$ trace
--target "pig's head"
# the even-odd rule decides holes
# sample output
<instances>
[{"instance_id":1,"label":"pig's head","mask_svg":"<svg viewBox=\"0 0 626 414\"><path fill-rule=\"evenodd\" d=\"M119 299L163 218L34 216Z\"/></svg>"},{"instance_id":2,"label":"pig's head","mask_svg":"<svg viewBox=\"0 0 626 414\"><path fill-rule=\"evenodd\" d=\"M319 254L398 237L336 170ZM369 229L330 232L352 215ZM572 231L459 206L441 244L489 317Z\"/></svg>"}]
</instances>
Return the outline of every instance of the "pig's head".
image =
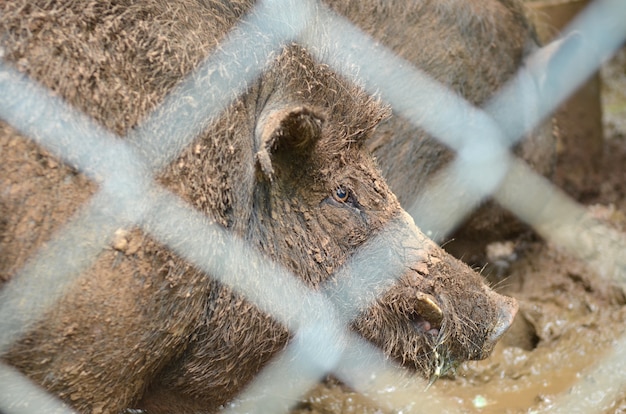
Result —
<instances>
[{"instance_id":1,"label":"pig's head","mask_svg":"<svg viewBox=\"0 0 626 414\"><path fill-rule=\"evenodd\" d=\"M355 86L340 78L327 68L312 61L302 49L293 48L279 64L281 71L272 74L271 88L260 87L263 107L258 109L255 130L256 183L253 196L254 212L249 221L247 238L257 242L260 249L286 266L313 288L331 286L358 252L374 243L382 243L395 257L397 279L394 284L374 283L375 297L354 315L353 328L383 349L388 355L429 378L437 377L462 360L485 358L511 323L517 310L517 303L494 292L484 284L483 279L466 265L450 256L420 232L389 189L370 154L364 148L364 142L379 121L389 114L382 105ZM368 275L352 274L357 280Z\"/></svg>"}]
</instances>

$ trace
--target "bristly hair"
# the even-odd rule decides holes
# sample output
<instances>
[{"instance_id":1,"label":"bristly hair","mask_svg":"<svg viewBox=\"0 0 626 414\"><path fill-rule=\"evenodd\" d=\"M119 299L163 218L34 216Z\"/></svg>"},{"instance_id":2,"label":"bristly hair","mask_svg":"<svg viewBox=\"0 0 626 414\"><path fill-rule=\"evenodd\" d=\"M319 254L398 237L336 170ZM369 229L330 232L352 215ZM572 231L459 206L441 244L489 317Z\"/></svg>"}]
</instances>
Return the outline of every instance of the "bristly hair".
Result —
<instances>
[{"instance_id":1,"label":"bristly hair","mask_svg":"<svg viewBox=\"0 0 626 414\"><path fill-rule=\"evenodd\" d=\"M351 82L335 72L328 65L315 61L306 48L295 43L286 47L281 55L277 57L275 62L264 78L282 79L285 84L284 90L292 96L284 98L293 100L294 95L301 102L314 107L324 108L328 118L326 123L333 126L333 138L322 141L323 150L332 153L340 152L347 145L361 145L370 132L383 120L389 117L391 113L389 106L382 103L380 99L369 94L361 87ZM360 108L356 112L353 108Z\"/></svg>"}]
</instances>

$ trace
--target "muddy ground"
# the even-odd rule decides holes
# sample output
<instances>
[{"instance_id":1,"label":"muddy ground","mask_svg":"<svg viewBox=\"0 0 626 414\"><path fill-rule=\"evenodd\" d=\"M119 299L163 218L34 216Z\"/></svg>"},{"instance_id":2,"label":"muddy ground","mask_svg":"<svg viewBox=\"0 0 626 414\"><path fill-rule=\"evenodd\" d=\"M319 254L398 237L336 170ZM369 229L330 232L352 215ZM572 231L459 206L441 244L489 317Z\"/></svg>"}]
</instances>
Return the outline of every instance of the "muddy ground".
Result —
<instances>
[{"instance_id":1,"label":"muddy ground","mask_svg":"<svg viewBox=\"0 0 626 414\"><path fill-rule=\"evenodd\" d=\"M467 413L532 413L536 411L550 411L556 397L564 393L611 348L615 340L626 333L626 312L624 291L596 275L593 270L561 249L533 236L499 246L513 253L514 260L484 270L484 274L497 284L498 290L517 298L520 304L520 311L512 328L488 360L464 363L458 370L455 377L441 379L433 385L432 390L439 393L442 405ZM566 162L568 149L563 147L555 181L570 187L571 195L596 215L622 231L626 231L626 49L622 51L601 70L602 129L604 137L601 158L592 163L597 169L596 174L585 173L587 181L582 188L575 189L568 177L579 176L571 162ZM292 413L380 413L385 412L369 400L331 379L310 392L305 402ZM608 407L599 408L599 413L626 413L626 389L621 397Z\"/></svg>"}]
</instances>

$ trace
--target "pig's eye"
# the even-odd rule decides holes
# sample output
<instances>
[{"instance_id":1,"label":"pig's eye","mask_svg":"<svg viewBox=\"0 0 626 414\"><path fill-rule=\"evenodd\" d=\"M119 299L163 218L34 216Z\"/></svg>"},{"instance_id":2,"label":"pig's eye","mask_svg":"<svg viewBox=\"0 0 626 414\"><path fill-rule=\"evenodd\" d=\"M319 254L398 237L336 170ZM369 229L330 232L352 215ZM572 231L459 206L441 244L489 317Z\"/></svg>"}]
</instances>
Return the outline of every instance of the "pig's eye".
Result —
<instances>
[{"instance_id":1,"label":"pig's eye","mask_svg":"<svg viewBox=\"0 0 626 414\"><path fill-rule=\"evenodd\" d=\"M335 191L333 195L336 201L343 203L349 201L350 197L350 191L344 187L343 186L339 186Z\"/></svg>"},{"instance_id":2,"label":"pig's eye","mask_svg":"<svg viewBox=\"0 0 626 414\"><path fill-rule=\"evenodd\" d=\"M334 189L332 193L332 197L327 197L324 201L332 201L332 204L336 206L338 205L343 206L350 207L354 209L361 209L361 206L352 190L346 186L340 185Z\"/></svg>"}]
</instances>

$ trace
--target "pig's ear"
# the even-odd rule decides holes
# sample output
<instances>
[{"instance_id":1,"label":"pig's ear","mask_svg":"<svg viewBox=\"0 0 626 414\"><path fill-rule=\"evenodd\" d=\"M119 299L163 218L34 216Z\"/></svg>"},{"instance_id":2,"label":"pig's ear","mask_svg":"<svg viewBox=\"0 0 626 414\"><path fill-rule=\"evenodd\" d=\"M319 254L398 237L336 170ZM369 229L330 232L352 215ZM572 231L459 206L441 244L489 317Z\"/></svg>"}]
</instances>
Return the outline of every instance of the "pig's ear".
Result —
<instances>
[{"instance_id":1,"label":"pig's ear","mask_svg":"<svg viewBox=\"0 0 626 414\"><path fill-rule=\"evenodd\" d=\"M324 117L321 113L305 106L292 106L275 110L270 110L262 114L256 127L255 136L257 147L256 159L263 173L272 181L274 170L272 163L275 154L280 151L289 151L297 153L303 153L310 150L321 136Z\"/></svg>"}]
</instances>

